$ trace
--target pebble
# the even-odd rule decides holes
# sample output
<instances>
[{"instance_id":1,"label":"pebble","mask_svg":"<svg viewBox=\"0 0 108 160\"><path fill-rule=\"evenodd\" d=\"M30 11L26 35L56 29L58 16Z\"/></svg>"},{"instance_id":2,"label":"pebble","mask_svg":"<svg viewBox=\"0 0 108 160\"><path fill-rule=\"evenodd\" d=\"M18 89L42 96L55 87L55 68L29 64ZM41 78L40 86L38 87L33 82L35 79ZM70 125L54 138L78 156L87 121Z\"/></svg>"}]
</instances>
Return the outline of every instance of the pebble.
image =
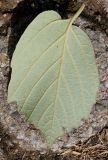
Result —
<instances>
[{"instance_id":1,"label":"pebble","mask_svg":"<svg viewBox=\"0 0 108 160\"><path fill-rule=\"evenodd\" d=\"M108 88L108 79L105 83L105 87Z\"/></svg>"}]
</instances>

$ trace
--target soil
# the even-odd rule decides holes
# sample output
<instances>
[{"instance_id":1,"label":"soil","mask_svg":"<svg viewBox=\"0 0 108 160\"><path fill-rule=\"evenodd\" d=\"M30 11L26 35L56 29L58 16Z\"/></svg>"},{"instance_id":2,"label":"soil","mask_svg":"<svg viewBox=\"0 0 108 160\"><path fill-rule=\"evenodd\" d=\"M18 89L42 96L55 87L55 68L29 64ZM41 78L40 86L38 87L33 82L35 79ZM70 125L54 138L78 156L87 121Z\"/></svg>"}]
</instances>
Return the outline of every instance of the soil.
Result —
<instances>
[{"instance_id":1,"label":"soil","mask_svg":"<svg viewBox=\"0 0 108 160\"><path fill-rule=\"evenodd\" d=\"M62 0L56 1L58 0L44 0L46 1L40 0L37 1L33 0L10 0L0 0L0 160L61 160L99 160L108 160L108 22L108 4L107 0L102 1L98 0L99 5L91 3L87 6L83 13L77 20L75 24L81 28L87 33L91 40L94 47L96 62L98 67L100 79L100 86L99 91L97 95L97 99L96 103L93 107L90 115L88 119L82 121L80 127L71 131L68 135L67 132L63 137L56 141L51 150L48 149L43 136L40 131L26 121L24 115L20 115L17 110L17 103L15 102L8 104L7 99L7 91L8 85L11 75L11 71L10 64L13 52L18 41L24 31L28 25L36 16L36 15L45 10L52 9L58 11L61 15L64 18L68 17L74 13L79 3L80 5L81 0L67 0L69 1Z\"/></svg>"}]
</instances>

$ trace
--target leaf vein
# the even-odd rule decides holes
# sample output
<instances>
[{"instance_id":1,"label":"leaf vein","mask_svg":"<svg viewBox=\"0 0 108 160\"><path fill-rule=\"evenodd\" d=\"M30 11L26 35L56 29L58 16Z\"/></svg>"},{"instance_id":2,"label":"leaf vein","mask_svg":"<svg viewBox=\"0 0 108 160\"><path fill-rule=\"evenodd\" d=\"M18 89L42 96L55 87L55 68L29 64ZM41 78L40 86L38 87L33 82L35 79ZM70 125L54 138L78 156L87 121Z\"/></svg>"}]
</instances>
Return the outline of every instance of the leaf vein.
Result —
<instances>
[{"instance_id":1,"label":"leaf vein","mask_svg":"<svg viewBox=\"0 0 108 160\"><path fill-rule=\"evenodd\" d=\"M35 64L36 66L36 63L40 60L38 59L42 58L43 55L54 45L60 40L62 40L62 39L64 35L64 34L61 36L52 43L48 48L43 51L44 52L40 54L39 58L34 60L32 64L30 65L29 69L23 79L21 80L16 89L13 93L13 95L11 97L14 95L23 83L27 77L30 73L30 72L33 68Z\"/></svg>"},{"instance_id":2,"label":"leaf vein","mask_svg":"<svg viewBox=\"0 0 108 160\"><path fill-rule=\"evenodd\" d=\"M81 95L83 104L85 107L84 103L85 105L85 101L83 91L82 82L80 76L81 78L79 70L77 67L76 63L73 58L71 54L70 53L68 46L67 47L67 52L71 60L74 67L76 71L78 80L79 82L80 89L81 93L80 91Z\"/></svg>"},{"instance_id":3,"label":"leaf vein","mask_svg":"<svg viewBox=\"0 0 108 160\"><path fill-rule=\"evenodd\" d=\"M37 105L41 102L42 99L50 88L51 88L54 83L56 82L57 78L48 86L48 87L42 95L38 101L36 105L33 109L31 113L30 112L30 117L27 118L29 119L32 115L33 111L35 110Z\"/></svg>"},{"instance_id":4,"label":"leaf vein","mask_svg":"<svg viewBox=\"0 0 108 160\"><path fill-rule=\"evenodd\" d=\"M24 106L29 97L32 92L32 89L33 91L34 87L36 87L36 86L45 75L56 63L60 60L60 56L53 64L50 64L52 65L48 67L45 71L40 77L38 80L37 82L36 80L36 82L31 89L29 93L24 102L22 106Z\"/></svg>"}]
</instances>

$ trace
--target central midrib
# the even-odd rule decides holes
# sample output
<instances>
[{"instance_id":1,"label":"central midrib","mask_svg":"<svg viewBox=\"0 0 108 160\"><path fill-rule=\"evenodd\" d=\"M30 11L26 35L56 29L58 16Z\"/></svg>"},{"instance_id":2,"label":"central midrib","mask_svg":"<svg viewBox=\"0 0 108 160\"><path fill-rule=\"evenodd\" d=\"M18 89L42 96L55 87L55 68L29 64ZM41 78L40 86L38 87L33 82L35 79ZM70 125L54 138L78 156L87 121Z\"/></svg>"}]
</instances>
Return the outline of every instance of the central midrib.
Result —
<instances>
[{"instance_id":1,"label":"central midrib","mask_svg":"<svg viewBox=\"0 0 108 160\"><path fill-rule=\"evenodd\" d=\"M56 106L57 107L59 107L55 104L57 103L58 93L60 81L62 72L62 68L64 60L65 51L66 47L67 39L70 27L71 27L71 19L70 21L66 31L64 35L65 35L64 38L64 43L62 53L60 65L59 73L58 74L58 78L56 92L54 103L53 111L52 124L50 130L52 131L54 130L52 130L55 117Z\"/></svg>"}]
</instances>

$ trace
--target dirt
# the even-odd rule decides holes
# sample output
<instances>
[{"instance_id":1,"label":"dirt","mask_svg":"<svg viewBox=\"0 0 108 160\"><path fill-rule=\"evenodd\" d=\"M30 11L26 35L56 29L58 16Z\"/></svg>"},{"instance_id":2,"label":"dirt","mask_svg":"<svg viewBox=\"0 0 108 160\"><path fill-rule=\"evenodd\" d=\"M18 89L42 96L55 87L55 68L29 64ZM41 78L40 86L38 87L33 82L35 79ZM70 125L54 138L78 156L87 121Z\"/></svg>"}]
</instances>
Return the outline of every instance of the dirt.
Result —
<instances>
[{"instance_id":1,"label":"dirt","mask_svg":"<svg viewBox=\"0 0 108 160\"><path fill-rule=\"evenodd\" d=\"M61 14L63 18L68 17L73 14L76 9L75 4L80 2L78 1L68 1L68 3L65 1L53 1L49 3L49 0L44 1L38 0L37 3L32 0L27 1L21 0L14 0L10 1L6 0L1 0L0 3L0 160L45 160L49 160L58 159L68 160L72 159L77 160L90 160L88 159L99 160L108 159L108 23L106 23L108 20L108 4L107 0L103 0L102 6L95 10L91 5L87 6L84 12L78 19L75 24L84 30L89 36L91 40L94 47L96 62L98 67L100 79L100 86L99 91L97 95L97 100L88 119L82 121L80 127L71 131L71 132L60 139L56 141L51 150L48 149L44 140L44 138L40 131L35 128L32 125L25 121L24 115L20 115L17 110L17 106L16 102L8 104L7 101L7 89L11 73L10 63L13 52L18 41L23 32L28 25L34 18L36 15L44 10L53 9L57 11ZM71 9L70 5L73 6Z\"/></svg>"}]
</instances>

